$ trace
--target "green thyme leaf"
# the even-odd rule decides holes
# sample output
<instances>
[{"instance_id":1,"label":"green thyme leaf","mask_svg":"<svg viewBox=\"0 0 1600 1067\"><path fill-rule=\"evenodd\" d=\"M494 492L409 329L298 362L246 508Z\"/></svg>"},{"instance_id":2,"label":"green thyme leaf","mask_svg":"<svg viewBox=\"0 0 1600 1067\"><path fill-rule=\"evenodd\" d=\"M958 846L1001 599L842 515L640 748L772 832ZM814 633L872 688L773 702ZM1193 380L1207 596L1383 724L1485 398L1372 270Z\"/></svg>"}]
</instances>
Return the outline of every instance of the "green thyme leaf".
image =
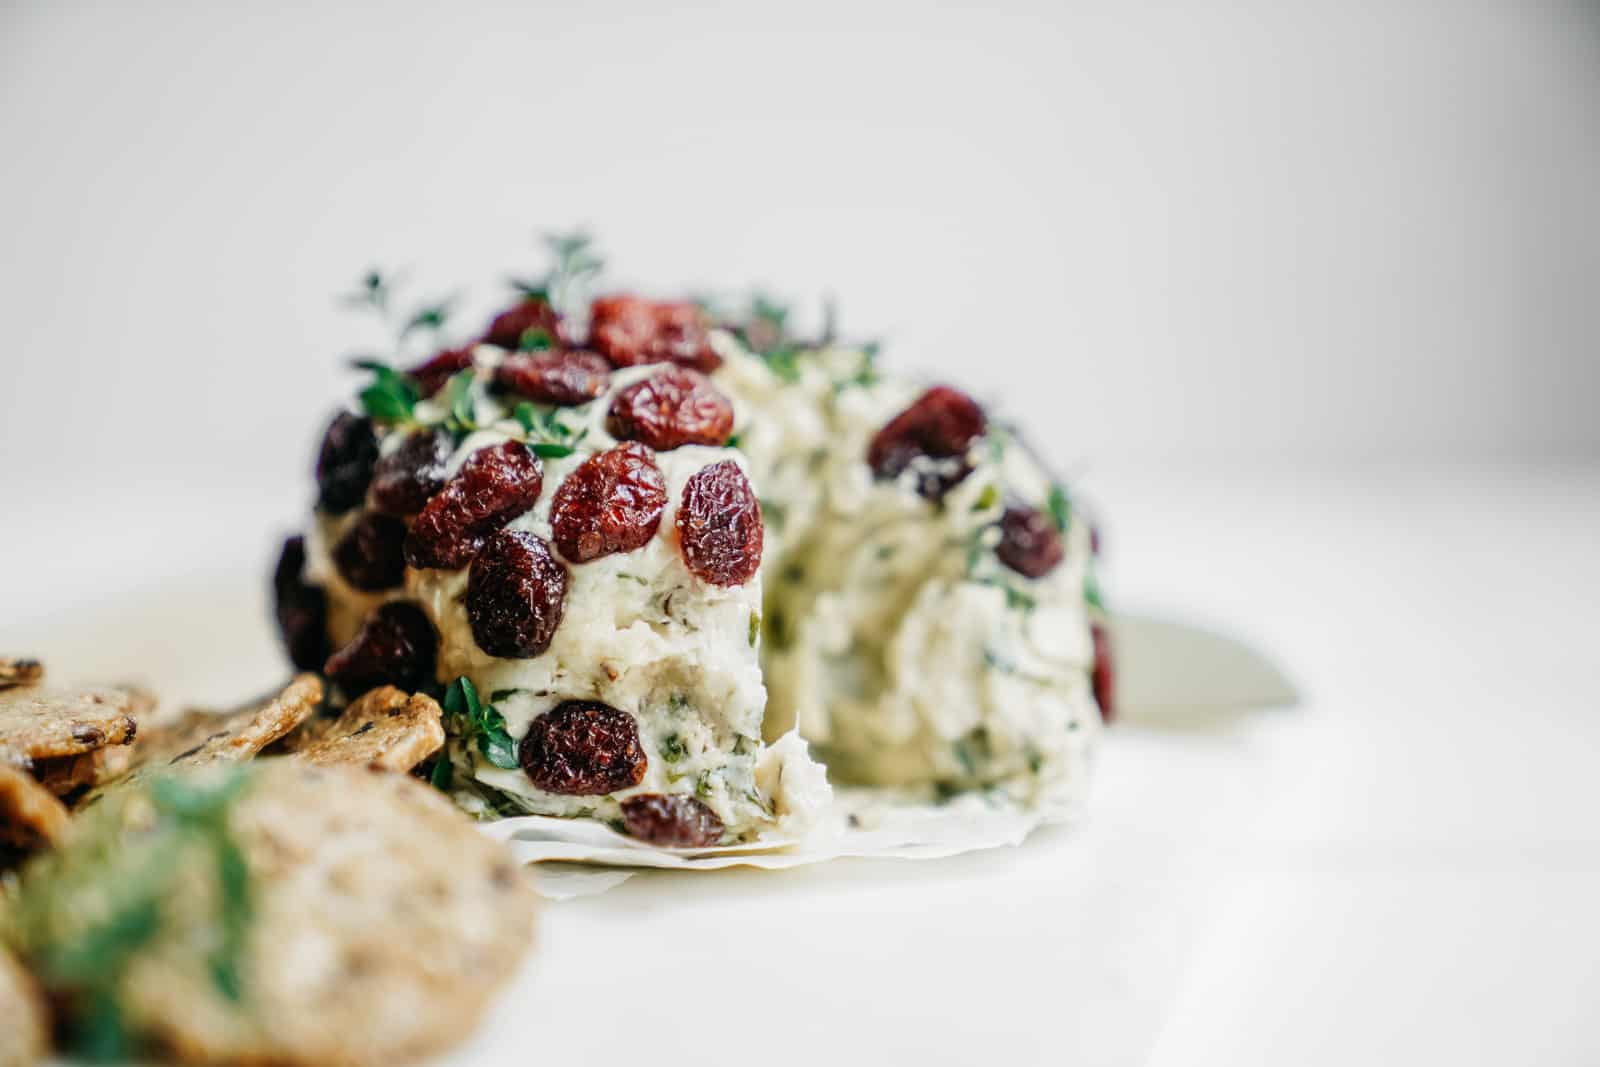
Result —
<instances>
[{"instance_id":1,"label":"green thyme leaf","mask_svg":"<svg viewBox=\"0 0 1600 1067\"><path fill-rule=\"evenodd\" d=\"M687 754L687 750L680 736L675 733L665 738L661 744L660 756L665 763L674 764L682 760Z\"/></svg>"},{"instance_id":2,"label":"green thyme leaf","mask_svg":"<svg viewBox=\"0 0 1600 1067\"><path fill-rule=\"evenodd\" d=\"M985 511L992 508L999 502L1000 494L997 486L992 483L985 486L972 507L973 512Z\"/></svg>"},{"instance_id":3,"label":"green thyme leaf","mask_svg":"<svg viewBox=\"0 0 1600 1067\"><path fill-rule=\"evenodd\" d=\"M554 348L555 342L548 330L541 326L533 326L524 330L520 336L518 346L519 350L525 352L544 351Z\"/></svg>"},{"instance_id":4,"label":"green thyme leaf","mask_svg":"<svg viewBox=\"0 0 1600 1067\"><path fill-rule=\"evenodd\" d=\"M449 792L451 788L453 779L453 768L450 761L445 754L441 753L436 759L429 776L430 784L436 789L442 792Z\"/></svg>"},{"instance_id":5,"label":"green thyme leaf","mask_svg":"<svg viewBox=\"0 0 1600 1067\"><path fill-rule=\"evenodd\" d=\"M490 764L501 769L515 769L518 765L515 744L509 736L503 715L490 704L482 704L472 682L465 676L459 676L446 691L444 708L450 718L453 731L476 745L479 751Z\"/></svg>"},{"instance_id":6,"label":"green thyme leaf","mask_svg":"<svg viewBox=\"0 0 1600 1067\"><path fill-rule=\"evenodd\" d=\"M449 412L450 428L457 432L469 432L478 428L478 424L474 398L472 391L475 375L471 368L452 375L443 389L443 405Z\"/></svg>"},{"instance_id":7,"label":"green thyme leaf","mask_svg":"<svg viewBox=\"0 0 1600 1067\"><path fill-rule=\"evenodd\" d=\"M430 332L437 332L443 328L451 315L454 298L445 298L430 304L425 304L416 309L401 327L399 335L403 338L418 330L426 330Z\"/></svg>"},{"instance_id":8,"label":"green thyme leaf","mask_svg":"<svg viewBox=\"0 0 1600 1067\"><path fill-rule=\"evenodd\" d=\"M374 381L360 393L361 405L369 416L384 421L405 421L411 419L420 395L415 383L406 375L383 363L373 360L359 360L354 366L374 373Z\"/></svg>"},{"instance_id":9,"label":"green thyme leaf","mask_svg":"<svg viewBox=\"0 0 1600 1067\"><path fill-rule=\"evenodd\" d=\"M553 459L564 458L573 454L575 450L572 446L547 443L535 443L528 446L536 456Z\"/></svg>"},{"instance_id":10,"label":"green thyme leaf","mask_svg":"<svg viewBox=\"0 0 1600 1067\"><path fill-rule=\"evenodd\" d=\"M1071 501L1064 487L1058 484L1052 484L1047 498L1047 507L1051 517L1059 531L1064 533L1070 524L1072 509Z\"/></svg>"},{"instance_id":11,"label":"green thyme leaf","mask_svg":"<svg viewBox=\"0 0 1600 1067\"><path fill-rule=\"evenodd\" d=\"M1095 571L1092 567L1085 573L1084 590L1084 597L1087 604L1098 611L1105 612L1105 607L1097 576Z\"/></svg>"}]
</instances>

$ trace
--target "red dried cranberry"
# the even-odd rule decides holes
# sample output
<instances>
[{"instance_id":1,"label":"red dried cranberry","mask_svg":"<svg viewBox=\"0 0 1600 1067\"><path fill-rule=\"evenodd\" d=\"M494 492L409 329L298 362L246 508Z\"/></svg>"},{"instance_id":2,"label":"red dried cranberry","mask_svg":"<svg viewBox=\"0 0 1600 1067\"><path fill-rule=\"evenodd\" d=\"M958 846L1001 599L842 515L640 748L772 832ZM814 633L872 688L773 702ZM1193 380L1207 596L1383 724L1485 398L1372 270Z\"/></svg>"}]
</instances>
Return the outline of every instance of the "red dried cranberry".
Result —
<instances>
[{"instance_id":1,"label":"red dried cranberry","mask_svg":"<svg viewBox=\"0 0 1600 1067\"><path fill-rule=\"evenodd\" d=\"M589 345L619 367L661 362L670 362L707 372L714 370L723 362L710 345L702 310L696 304L685 302L657 302L629 295L618 295L597 299L592 303Z\"/></svg>"},{"instance_id":2,"label":"red dried cranberry","mask_svg":"<svg viewBox=\"0 0 1600 1067\"><path fill-rule=\"evenodd\" d=\"M995 550L1000 562L1025 577L1036 579L1047 575L1059 565L1064 555L1064 548L1060 532L1051 518L1032 508L1012 506L1006 509L1000 521L1001 538Z\"/></svg>"},{"instance_id":3,"label":"red dried cranberry","mask_svg":"<svg viewBox=\"0 0 1600 1067\"><path fill-rule=\"evenodd\" d=\"M596 353L578 350L534 352L509 355L496 371L495 380L498 385L528 399L559 406L572 406L586 403L601 396L609 386L610 364Z\"/></svg>"},{"instance_id":4,"label":"red dried cranberry","mask_svg":"<svg viewBox=\"0 0 1600 1067\"><path fill-rule=\"evenodd\" d=\"M912 405L891 420L872 438L866 459L876 478L893 480L910 468L915 474L919 494L937 500L972 471L965 454L973 442L985 432L986 419L980 406L964 393L947 386L934 386L921 395Z\"/></svg>"},{"instance_id":5,"label":"red dried cranberry","mask_svg":"<svg viewBox=\"0 0 1600 1067\"><path fill-rule=\"evenodd\" d=\"M284 542L273 577L274 607L281 638L295 667L300 670L315 671L321 668L329 653L326 623L327 599L325 591L304 581L303 576L306 555L303 536L292 536Z\"/></svg>"},{"instance_id":6,"label":"red dried cranberry","mask_svg":"<svg viewBox=\"0 0 1600 1067\"><path fill-rule=\"evenodd\" d=\"M331 555L338 572L355 589L368 592L378 592L397 587L403 583L405 564L402 548L407 534L405 524L399 519L369 511L362 515L333 547Z\"/></svg>"},{"instance_id":7,"label":"red dried cranberry","mask_svg":"<svg viewBox=\"0 0 1600 1067\"><path fill-rule=\"evenodd\" d=\"M628 442L588 458L566 477L553 498L550 517L555 544L565 558L574 563L585 563L612 553L632 551L643 546L656 534L667 498L665 482L650 450L637 443Z\"/></svg>"},{"instance_id":8,"label":"red dried cranberry","mask_svg":"<svg viewBox=\"0 0 1600 1067\"><path fill-rule=\"evenodd\" d=\"M442 488L445 482L445 471L454 446L449 434L437 429L422 429L409 434L397 448L377 461L369 493L374 508L391 515L409 516L420 512L430 498Z\"/></svg>"},{"instance_id":9,"label":"red dried cranberry","mask_svg":"<svg viewBox=\"0 0 1600 1067\"><path fill-rule=\"evenodd\" d=\"M639 739L635 719L625 712L599 702L574 700L564 702L534 720L519 747L519 762L534 785L548 792L566 795L599 795L635 786L643 779L648 761Z\"/></svg>"},{"instance_id":10,"label":"red dried cranberry","mask_svg":"<svg viewBox=\"0 0 1600 1067\"><path fill-rule=\"evenodd\" d=\"M473 362L472 346L468 345L459 348L442 350L428 360L406 372L415 382L422 397L431 397L438 393L453 375L472 366Z\"/></svg>"},{"instance_id":11,"label":"red dried cranberry","mask_svg":"<svg viewBox=\"0 0 1600 1067\"><path fill-rule=\"evenodd\" d=\"M411 692L434 680L438 635L431 622L418 606L410 602L397 601L383 604L368 618L351 642L328 659L323 672L352 696L386 683Z\"/></svg>"},{"instance_id":12,"label":"red dried cranberry","mask_svg":"<svg viewBox=\"0 0 1600 1067\"><path fill-rule=\"evenodd\" d=\"M532 342L535 337L530 331L541 330L548 336L551 345L559 344L560 337L560 320L554 309L543 299L528 297L495 317L483 335L483 342L514 351L523 348L525 341Z\"/></svg>"},{"instance_id":13,"label":"red dried cranberry","mask_svg":"<svg viewBox=\"0 0 1600 1067\"><path fill-rule=\"evenodd\" d=\"M1116 718L1115 687L1115 675L1112 644L1106 627L1100 623L1091 623L1094 656L1091 679L1093 695L1099 707L1103 723L1110 723Z\"/></svg>"},{"instance_id":14,"label":"red dried cranberry","mask_svg":"<svg viewBox=\"0 0 1600 1067\"><path fill-rule=\"evenodd\" d=\"M759 501L739 465L726 459L696 472L686 483L676 518L681 554L689 571L706 582L721 586L742 585L757 573L762 555L764 530Z\"/></svg>"},{"instance_id":15,"label":"red dried cranberry","mask_svg":"<svg viewBox=\"0 0 1600 1067\"><path fill-rule=\"evenodd\" d=\"M480 550L486 538L535 505L542 487L542 463L519 442L509 441L474 452L458 472L427 504L414 522L404 545L405 562L414 567L455 569L466 566Z\"/></svg>"},{"instance_id":16,"label":"red dried cranberry","mask_svg":"<svg viewBox=\"0 0 1600 1067\"><path fill-rule=\"evenodd\" d=\"M492 656L507 658L530 658L546 652L563 615L568 576L565 568L553 556L546 541L530 532L503 530L491 537L472 563L466 595L466 609L473 636L480 649Z\"/></svg>"},{"instance_id":17,"label":"red dried cranberry","mask_svg":"<svg viewBox=\"0 0 1600 1067\"><path fill-rule=\"evenodd\" d=\"M733 429L734 414L731 402L703 374L676 366L666 368L621 390L612 400L607 429L620 440L637 440L657 451L667 451L689 444L719 446L725 443Z\"/></svg>"},{"instance_id":18,"label":"red dried cranberry","mask_svg":"<svg viewBox=\"0 0 1600 1067\"><path fill-rule=\"evenodd\" d=\"M319 488L318 508L329 514L343 514L360 504L365 496L378 455L379 447L370 419L342 411L332 421L325 432L316 467L316 476Z\"/></svg>"},{"instance_id":19,"label":"red dried cranberry","mask_svg":"<svg viewBox=\"0 0 1600 1067\"><path fill-rule=\"evenodd\" d=\"M720 841L725 825L712 810L695 797L685 795L641 794L622 800L621 805L625 825L630 836L660 847L697 848L713 846Z\"/></svg>"}]
</instances>

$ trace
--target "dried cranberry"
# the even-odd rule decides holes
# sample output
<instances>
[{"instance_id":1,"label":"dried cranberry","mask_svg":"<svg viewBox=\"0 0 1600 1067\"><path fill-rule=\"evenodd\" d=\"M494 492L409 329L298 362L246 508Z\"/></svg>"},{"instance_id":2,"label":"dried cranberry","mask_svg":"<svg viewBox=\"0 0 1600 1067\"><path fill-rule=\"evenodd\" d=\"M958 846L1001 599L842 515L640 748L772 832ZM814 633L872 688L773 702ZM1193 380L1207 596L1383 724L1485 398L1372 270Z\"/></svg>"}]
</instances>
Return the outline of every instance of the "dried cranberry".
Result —
<instances>
[{"instance_id":1,"label":"dried cranberry","mask_svg":"<svg viewBox=\"0 0 1600 1067\"><path fill-rule=\"evenodd\" d=\"M1115 673L1112 647L1107 629L1100 623L1091 623L1094 658L1091 677L1093 694L1100 710L1102 721L1108 724L1116 718L1115 687Z\"/></svg>"},{"instance_id":2,"label":"dried cranberry","mask_svg":"<svg viewBox=\"0 0 1600 1067\"><path fill-rule=\"evenodd\" d=\"M434 680L438 635L431 622L418 606L409 602L398 601L383 604L367 619L351 642L328 659L323 672L352 696L380 685L394 685L410 692Z\"/></svg>"},{"instance_id":3,"label":"dried cranberry","mask_svg":"<svg viewBox=\"0 0 1600 1067\"><path fill-rule=\"evenodd\" d=\"M360 504L364 498L378 457L379 445L370 419L342 411L332 421L325 432L316 467L316 476L319 488L318 508L329 514L343 514Z\"/></svg>"},{"instance_id":4,"label":"dried cranberry","mask_svg":"<svg viewBox=\"0 0 1600 1067\"><path fill-rule=\"evenodd\" d=\"M764 530L759 501L740 467L733 460L725 460L700 470L687 481L676 518L681 553L688 569L703 581L720 586L738 586L746 582L757 573L762 555Z\"/></svg>"},{"instance_id":5,"label":"dried cranberry","mask_svg":"<svg viewBox=\"0 0 1600 1067\"><path fill-rule=\"evenodd\" d=\"M703 374L680 367L668 367L648 378L624 388L613 398L607 428L619 440L637 440L658 451L667 451L689 444L719 446L725 443L733 429L734 414L731 402Z\"/></svg>"},{"instance_id":6,"label":"dried cranberry","mask_svg":"<svg viewBox=\"0 0 1600 1067\"><path fill-rule=\"evenodd\" d=\"M273 579L275 614L282 640L295 667L300 670L315 671L321 668L329 653L326 623L327 599L324 589L306 583L303 578L306 554L303 536L293 536L284 541Z\"/></svg>"},{"instance_id":7,"label":"dried cranberry","mask_svg":"<svg viewBox=\"0 0 1600 1067\"><path fill-rule=\"evenodd\" d=\"M612 553L632 551L643 546L656 534L667 498L665 481L650 450L635 442L627 442L589 458L566 477L553 498L550 517L555 544L565 558L574 563L585 563Z\"/></svg>"},{"instance_id":8,"label":"dried cranberry","mask_svg":"<svg viewBox=\"0 0 1600 1067\"><path fill-rule=\"evenodd\" d=\"M489 539L471 565L466 597L466 611L475 641L489 655L507 658L530 658L545 653L562 618L567 585L567 572L542 538L525 531L502 530Z\"/></svg>"},{"instance_id":9,"label":"dried cranberry","mask_svg":"<svg viewBox=\"0 0 1600 1067\"><path fill-rule=\"evenodd\" d=\"M635 786L643 779L648 760L639 740L635 719L625 712L599 702L574 700L564 702L534 720L519 747L519 762L535 786L548 792L566 795L599 795Z\"/></svg>"},{"instance_id":10,"label":"dried cranberry","mask_svg":"<svg viewBox=\"0 0 1600 1067\"><path fill-rule=\"evenodd\" d=\"M498 385L528 399L559 406L572 406L586 403L601 396L609 386L610 364L596 353L578 350L534 352L509 355L496 371L495 380Z\"/></svg>"},{"instance_id":11,"label":"dried cranberry","mask_svg":"<svg viewBox=\"0 0 1600 1067\"><path fill-rule=\"evenodd\" d=\"M333 547L331 555L338 572L355 589L368 592L380 592L403 584L405 564L402 548L407 534L405 524L399 519L369 511L362 515Z\"/></svg>"},{"instance_id":12,"label":"dried cranberry","mask_svg":"<svg viewBox=\"0 0 1600 1067\"><path fill-rule=\"evenodd\" d=\"M406 436L397 448L377 461L370 489L370 499L375 508L390 515L409 516L420 512L430 498L442 488L445 482L445 472L454 444L449 435L439 429L421 429Z\"/></svg>"},{"instance_id":13,"label":"dried cranberry","mask_svg":"<svg viewBox=\"0 0 1600 1067\"><path fill-rule=\"evenodd\" d=\"M458 472L427 504L414 522L404 545L405 560L413 567L454 569L467 566L489 536L532 507L539 497L542 486L542 463L519 442L509 441L474 452Z\"/></svg>"},{"instance_id":14,"label":"dried cranberry","mask_svg":"<svg viewBox=\"0 0 1600 1067\"><path fill-rule=\"evenodd\" d=\"M1064 555L1064 548L1060 532L1051 518L1032 508L1012 506L1006 509L1000 521L1001 538L995 550L998 559L1009 568L1029 578L1036 579L1045 576L1059 565Z\"/></svg>"},{"instance_id":15,"label":"dried cranberry","mask_svg":"<svg viewBox=\"0 0 1600 1067\"><path fill-rule=\"evenodd\" d=\"M659 302L628 295L599 298L592 303L589 345L619 367L661 362L670 362L707 372L714 370L723 362L710 345L702 310L696 304L685 302Z\"/></svg>"},{"instance_id":16,"label":"dried cranberry","mask_svg":"<svg viewBox=\"0 0 1600 1067\"><path fill-rule=\"evenodd\" d=\"M937 500L967 476L972 469L965 456L972 443L985 432L986 422L982 408L963 392L947 386L934 386L921 395L912 405L891 420L872 439L866 460L877 479L894 479L910 468L915 474L919 494Z\"/></svg>"},{"instance_id":17,"label":"dried cranberry","mask_svg":"<svg viewBox=\"0 0 1600 1067\"><path fill-rule=\"evenodd\" d=\"M624 799L621 804L625 826L630 835L648 843L663 847L691 848L708 847L717 844L723 834L724 824L712 810L695 797L684 795L642 794Z\"/></svg>"},{"instance_id":18,"label":"dried cranberry","mask_svg":"<svg viewBox=\"0 0 1600 1067\"><path fill-rule=\"evenodd\" d=\"M511 350L518 350L524 347L524 340L533 340L528 331L543 330L553 345L560 341L560 320L556 312L545 300L529 296L495 317L482 337L483 342Z\"/></svg>"},{"instance_id":19,"label":"dried cranberry","mask_svg":"<svg viewBox=\"0 0 1600 1067\"><path fill-rule=\"evenodd\" d=\"M431 397L438 393L454 374L473 366L473 356L472 345L442 350L425 362L411 369L407 373L415 382L421 397Z\"/></svg>"}]
</instances>

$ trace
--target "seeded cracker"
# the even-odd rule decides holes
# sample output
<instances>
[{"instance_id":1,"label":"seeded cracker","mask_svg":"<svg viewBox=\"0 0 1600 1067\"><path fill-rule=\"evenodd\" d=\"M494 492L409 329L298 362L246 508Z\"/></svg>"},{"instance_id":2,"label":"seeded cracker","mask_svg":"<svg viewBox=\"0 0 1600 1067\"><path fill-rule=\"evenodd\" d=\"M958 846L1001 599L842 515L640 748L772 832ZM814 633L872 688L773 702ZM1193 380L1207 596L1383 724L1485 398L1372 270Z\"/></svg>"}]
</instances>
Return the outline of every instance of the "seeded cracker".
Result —
<instances>
[{"instance_id":1,"label":"seeded cracker","mask_svg":"<svg viewBox=\"0 0 1600 1067\"><path fill-rule=\"evenodd\" d=\"M173 722L150 727L135 750L135 767L146 768L176 764L196 767L214 763L237 763L253 759L261 750L293 730L310 716L322 699L322 683L313 674L298 675L280 694L263 704L228 713L189 711Z\"/></svg>"},{"instance_id":2,"label":"seeded cracker","mask_svg":"<svg viewBox=\"0 0 1600 1067\"><path fill-rule=\"evenodd\" d=\"M44 676L44 666L38 659L0 656L0 688L22 684L32 684L42 681Z\"/></svg>"},{"instance_id":3,"label":"seeded cracker","mask_svg":"<svg viewBox=\"0 0 1600 1067\"><path fill-rule=\"evenodd\" d=\"M163 1054L192 1063L386 1065L438 1052L472 1031L492 995L514 971L533 941L534 897L522 869L443 797L407 776L269 758L248 764L151 775L111 790L80 818L66 844L25 867L13 904L17 948L60 1009L70 1050L113 1052L115 1058Z\"/></svg>"},{"instance_id":4,"label":"seeded cracker","mask_svg":"<svg viewBox=\"0 0 1600 1067\"><path fill-rule=\"evenodd\" d=\"M105 746L129 743L136 735L136 723L131 713L133 698L124 691L103 687L63 689L29 685L0 689L0 756L14 763L82 754Z\"/></svg>"},{"instance_id":5,"label":"seeded cracker","mask_svg":"<svg viewBox=\"0 0 1600 1067\"><path fill-rule=\"evenodd\" d=\"M66 831L70 820L69 813L59 799L27 773L9 764L0 763L0 845L17 852L25 853L59 841Z\"/></svg>"},{"instance_id":6,"label":"seeded cracker","mask_svg":"<svg viewBox=\"0 0 1600 1067\"><path fill-rule=\"evenodd\" d=\"M297 749L293 758L312 764L365 766L375 770L406 772L439 750L446 740L439 703L424 694L409 695L393 687L382 687L370 691L350 705L336 721L315 739Z\"/></svg>"},{"instance_id":7,"label":"seeded cracker","mask_svg":"<svg viewBox=\"0 0 1600 1067\"><path fill-rule=\"evenodd\" d=\"M0 947L0 1023L0 1067L27 1067L41 1059L47 1050L47 1025L44 1005L32 980L5 948Z\"/></svg>"}]
</instances>

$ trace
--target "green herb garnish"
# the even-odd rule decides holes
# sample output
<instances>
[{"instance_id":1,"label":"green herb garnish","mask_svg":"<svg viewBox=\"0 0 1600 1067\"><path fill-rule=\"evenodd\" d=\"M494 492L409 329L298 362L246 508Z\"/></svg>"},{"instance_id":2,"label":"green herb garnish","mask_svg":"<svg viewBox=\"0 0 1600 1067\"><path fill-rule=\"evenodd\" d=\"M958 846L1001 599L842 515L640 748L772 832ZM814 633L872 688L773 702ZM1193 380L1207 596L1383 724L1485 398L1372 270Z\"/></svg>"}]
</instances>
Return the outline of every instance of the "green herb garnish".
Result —
<instances>
[{"instance_id":1,"label":"green herb garnish","mask_svg":"<svg viewBox=\"0 0 1600 1067\"><path fill-rule=\"evenodd\" d=\"M374 375L374 381L360 393L360 402L366 413L375 419L398 422L412 419L420 394L415 382L408 376L377 360L363 359L354 364L357 368L371 371Z\"/></svg>"},{"instance_id":2,"label":"green herb garnish","mask_svg":"<svg viewBox=\"0 0 1600 1067\"><path fill-rule=\"evenodd\" d=\"M442 394L442 404L448 412L447 429L458 435L469 433L479 427L472 388L476 377L470 368L452 375L445 385Z\"/></svg>"},{"instance_id":3,"label":"green herb garnish","mask_svg":"<svg viewBox=\"0 0 1600 1067\"><path fill-rule=\"evenodd\" d=\"M761 629L761 614L752 611L749 616L748 641L750 647L754 648L757 644Z\"/></svg>"},{"instance_id":4,"label":"green herb garnish","mask_svg":"<svg viewBox=\"0 0 1600 1067\"><path fill-rule=\"evenodd\" d=\"M687 748L678 734L670 734L661 743L660 755L663 761L670 764L675 764L684 758L687 754Z\"/></svg>"},{"instance_id":5,"label":"green herb garnish","mask_svg":"<svg viewBox=\"0 0 1600 1067\"><path fill-rule=\"evenodd\" d=\"M587 433L587 428L575 431L560 421L554 409L542 409L530 402L522 401L515 406L513 415L525 431L525 442L533 453L542 458L562 458L572 455Z\"/></svg>"},{"instance_id":6,"label":"green herb garnish","mask_svg":"<svg viewBox=\"0 0 1600 1067\"><path fill-rule=\"evenodd\" d=\"M1047 509L1058 530L1064 533L1070 524L1072 509L1071 501L1064 487L1058 484L1052 484L1047 497Z\"/></svg>"},{"instance_id":7,"label":"green herb garnish","mask_svg":"<svg viewBox=\"0 0 1600 1067\"><path fill-rule=\"evenodd\" d=\"M515 744L508 733L503 715L491 704L482 703L473 684L465 675L456 679L446 691L444 705L452 732L472 743L490 764L501 769L515 769L518 765Z\"/></svg>"}]
</instances>

